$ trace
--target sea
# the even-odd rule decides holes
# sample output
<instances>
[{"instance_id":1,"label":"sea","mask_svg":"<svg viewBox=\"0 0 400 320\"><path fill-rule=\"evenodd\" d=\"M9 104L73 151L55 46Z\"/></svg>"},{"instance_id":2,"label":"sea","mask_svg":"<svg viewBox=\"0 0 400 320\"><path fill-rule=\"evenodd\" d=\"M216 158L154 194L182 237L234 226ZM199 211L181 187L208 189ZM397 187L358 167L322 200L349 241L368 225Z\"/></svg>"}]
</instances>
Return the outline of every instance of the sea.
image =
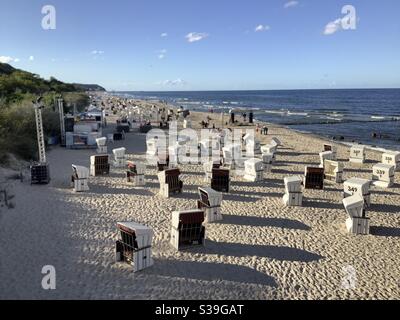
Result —
<instances>
[{"instance_id":1,"label":"sea","mask_svg":"<svg viewBox=\"0 0 400 320\"><path fill-rule=\"evenodd\" d=\"M113 92L113 94L129 98L151 100L159 100L194 111L210 111L227 113L233 109L240 118L243 113L253 112L256 120L264 121L277 124L300 131L324 136L328 138L350 143L361 143L373 147L400 150L400 89L332 89L328 90L276 90L254 91L190 91L146 92Z\"/></svg>"}]
</instances>

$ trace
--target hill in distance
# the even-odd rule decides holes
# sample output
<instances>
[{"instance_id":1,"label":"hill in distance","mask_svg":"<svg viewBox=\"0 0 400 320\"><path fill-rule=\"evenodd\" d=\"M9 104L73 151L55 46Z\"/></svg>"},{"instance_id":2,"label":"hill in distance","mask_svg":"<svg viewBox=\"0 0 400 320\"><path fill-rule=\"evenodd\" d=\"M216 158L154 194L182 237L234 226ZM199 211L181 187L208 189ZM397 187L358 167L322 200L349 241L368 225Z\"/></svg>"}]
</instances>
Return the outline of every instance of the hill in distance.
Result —
<instances>
[{"instance_id":1,"label":"hill in distance","mask_svg":"<svg viewBox=\"0 0 400 320\"><path fill-rule=\"evenodd\" d=\"M41 79L38 75L25 71L17 69L8 64L0 63L0 89L2 89L9 93L10 91L19 90L23 92L48 91L64 91L68 92L79 91L106 91L105 88L95 84L78 84L76 83L70 84L62 82L52 77L50 80ZM37 90L31 90L33 86L37 85Z\"/></svg>"}]
</instances>

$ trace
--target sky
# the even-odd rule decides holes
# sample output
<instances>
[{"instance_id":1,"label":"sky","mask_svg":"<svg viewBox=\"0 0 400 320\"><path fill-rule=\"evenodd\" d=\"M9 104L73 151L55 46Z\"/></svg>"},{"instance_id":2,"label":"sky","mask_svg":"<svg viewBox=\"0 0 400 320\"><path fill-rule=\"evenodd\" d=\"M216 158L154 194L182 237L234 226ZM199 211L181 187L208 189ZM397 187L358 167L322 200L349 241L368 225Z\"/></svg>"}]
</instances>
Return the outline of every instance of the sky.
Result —
<instances>
[{"instance_id":1,"label":"sky","mask_svg":"<svg viewBox=\"0 0 400 320\"><path fill-rule=\"evenodd\" d=\"M36 73L45 78L53 76L62 81L100 84L109 90L128 91L242 90L361 88L400 88L400 1L396 0L228 0L101 0L45 0L0 0L0 62L7 62L15 67ZM55 10L55 20L48 20L47 11L41 13L45 5L51 5ZM341 13L345 5L350 5L356 10L349 20L348 11ZM42 19L46 22L55 21L55 29L43 29Z\"/></svg>"}]
</instances>

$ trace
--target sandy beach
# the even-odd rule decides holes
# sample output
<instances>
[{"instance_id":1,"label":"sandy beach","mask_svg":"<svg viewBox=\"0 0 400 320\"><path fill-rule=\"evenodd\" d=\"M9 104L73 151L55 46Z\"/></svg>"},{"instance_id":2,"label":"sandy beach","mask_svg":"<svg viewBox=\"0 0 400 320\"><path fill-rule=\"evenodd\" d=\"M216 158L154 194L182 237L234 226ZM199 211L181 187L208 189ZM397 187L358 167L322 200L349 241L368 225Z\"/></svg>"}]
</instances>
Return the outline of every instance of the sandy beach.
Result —
<instances>
[{"instance_id":1,"label":"sandy beach","mask_svg":"<svg viewBox=\"0 0 400 320\"><path fill-rule=\"evenodd\" d=\"M304 190L305 201L303 207L285 207L282 202L284 191L284 177L296 174L303 175L305 165L319 165L319 152L323 150L324 139L268 124L268 136L256 135L265 145L275 136L282 141L273 170L262 183L249 183L240 178L232 178L231 192L225 195L222 205L223 221L206 225L206 246L177 253L169 244L171 211L196 208L197 188L204 185L202 165L181 165L184 193L167 200L158 195L159 186L156 167L148 167L146 171L147 187L135 188L126 182L124 169L112 169L110 176L89 178L90 192L76 193L70 188L71 164L89 166L89 158L96 150L71 150L55 147L48 152L52 180L49 185L31 186L29 181L12 183L16 206L13 210L0 210L0 299L255 299L259 300L282 299L400 299L400 173L396 173L395 187L388 189L372 188L372 207L367 211L371 221L371 234L367 236L356 236L348 234L345 228L346 213L342 203L343 184L327 183L323 191ZM134 274L128 265L115 262L116 223L120 221L135 221L152 227L155 233L153 244L154 266ZM371 167L380 161L382 153L367 150L367 163L361 166L349 163L349 148L338 144L338 159L345 162L344 178L359 177L371 179ZM124 146L133 159L145 160L146 146L146 134L129 133L124 141L118 141L108 145L109 150ZM54 265L57 273L57 289L49 291L43 290L41 269L46 265ZM345 289L342 284L347 275L343 270L349 266L356 270L356 289ZM192 122L198 127L205 114L192 113ZM115 119L111 117L103 133L114 132ZM221 119L218 114L212 114L214 121L218 127Z\"/></svg>"}]
</instances>

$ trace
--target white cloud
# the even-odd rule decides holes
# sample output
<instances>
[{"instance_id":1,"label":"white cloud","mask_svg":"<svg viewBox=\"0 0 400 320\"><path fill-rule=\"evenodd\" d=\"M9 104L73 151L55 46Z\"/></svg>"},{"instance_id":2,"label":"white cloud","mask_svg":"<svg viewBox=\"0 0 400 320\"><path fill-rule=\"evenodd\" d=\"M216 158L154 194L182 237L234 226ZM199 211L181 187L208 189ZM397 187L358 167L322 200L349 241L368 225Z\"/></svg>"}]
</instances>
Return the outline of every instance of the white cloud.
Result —
<instances>
[{"instance_id":1,"label":"white cloud","mask_svg":"<svg viewBox=\"0 0 400 320\"><path fill-rule=\"evenodd\" d=\"M159 50L158 53L158 58L160 59L164 59L166 55L167 51L166 49L161 49L163 50Z\"/></svg>"},{"instance_id":2,"label":"white cloud","mask_svg":"<svg viewBox=\"0 0 400 320\"><path fill-rule=\"evenodd\" d=\"M159 36L164 37L168 37L168 33L163 33Z\"/></svg>"},{"instance_id":3,"label":"white cloud","mask_svg":"<svg viewBox=\"0 0 400 320\"><path fill-rule=\"evenodd\" d=\"M90 53L93 55L103 55L105 52L101 50L94 50Z\"/></svg>"},{"instance_id":4,"label":"white cloud","mask_svg":"<svg viewBox=\"0 0 400 320\"><path fill-rule=\"evenodd\" d=\"M186 38L188 42L193 43L191 42L196 42L204 39L208 37L209 35L206 33L199 33L193 32L188 34L187 34L185 38Z\"/></svg>"},{"instance_id":5,"label":"white cloud","mask_svg":"<svg viewBox=\"0 0 400 320\"><path fill-rule=\"evenodd\" d=\"M284 7L285 9L297 6L299 3L298 1L290 1L286 3L285 3Z\"/></svg>"},{"instance_id":6,"label":"white cloud","mask_svg":"<svg viewBox=\"0 0 400 320\"><path fill-rule=\"evenodd\" d=\"M14 61L15 62L17 63L21 61L20 60L19 58L15 58Z\"/></svg>"},{"instance_id":7,"label":"white cloud","mask_svg":"<svg viewBox=\"0 0 400 320\"><path fill-rule=\"evenodd\" d=\"M323 35L331 35L341 30L342 30L342 19L340 18L338 19L330 22L326 25L323 33L325 34Z\"/></svg>"},{"instance_id":8,"label":"white cloud","mask_svg":"<svg viewBox=\"0 0 400 320\"><path fill-rule=\"evenodd\" d=\"M29 61L34 61L35 57L34 59L34 56L30 56L29 59Z\"/></svg>"},{"instance_id":9,"label":"white cloud","mask_svg":"<svg viewBox=\"0 0 400 320\"><path fill-rule=\"evenodd\" d=\"M10 63L14 61L14 58L7 56L0 56L0 63Z\"/></svg>"},{"instance_id":10,"label":"white cloud","mask_svg":"<svg viewBox=\"0 0 400 320\"><path fill-rule=\"evenodd\" d=\"M266 25L261 25L261 24L257 26L254 30L256 32L261 32L270 30L270 26Z\"/></svg>"},{"instance_id":11,"label":"white cloud","mask_svg":"<svg viewBox=\"0 0 400 320\"><path fill-rule=\"evenodd\" d=\"M182 78L179 78L175 80L166 80L161 83L164 86L179 86L186 85L187 83L186 81L181 79Z\"/></svg>"}]
</instances>

